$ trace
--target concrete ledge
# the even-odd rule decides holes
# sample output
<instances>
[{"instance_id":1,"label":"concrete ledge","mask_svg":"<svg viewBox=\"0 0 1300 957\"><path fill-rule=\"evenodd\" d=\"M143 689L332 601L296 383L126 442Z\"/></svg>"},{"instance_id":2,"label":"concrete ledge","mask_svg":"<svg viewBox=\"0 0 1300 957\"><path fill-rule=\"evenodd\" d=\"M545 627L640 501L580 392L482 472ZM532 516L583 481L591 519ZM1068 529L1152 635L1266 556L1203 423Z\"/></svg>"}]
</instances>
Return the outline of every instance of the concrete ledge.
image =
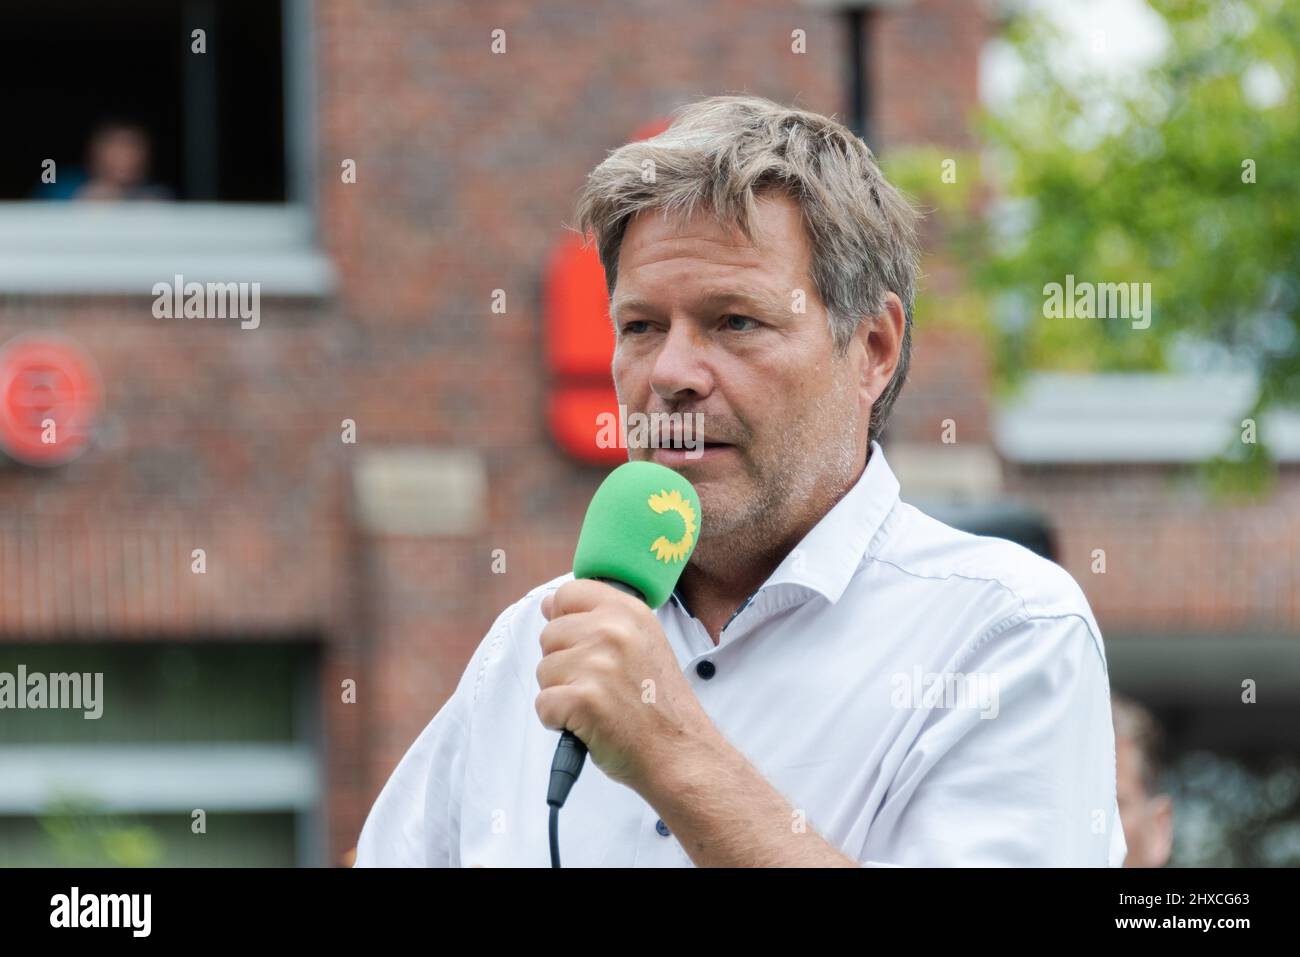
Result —
<instances>
[{"instance_id":1,"label":"concrete ledge","mask_svg":"<svg viewBox=\"0 0 1300 957\"><path fill-rule=\"evenodd\" d=\"M359 451L353 475L359 515L364 531L377 535L412 536L452 536L472 534L485 527L487 505L487 477L482 457L472 450L420 448L391 448L371 451Z\"/></svg>"},{"instance_id":2,"label":"concrete ledge","mask_svg":"<svg viewBox=\"0 0 1300 957\"><path fill-rule=\"evenodd\" d=\"M1001 464L993 449L985 444L935 444L899 443L885 449L887 459L901 486L901 496L904 501L933 500L983 501L996 497L1001 489Z\"/></svg>"},{"instance_id":3,"label":"concrete ledge","mask_svg":"<svg viewBox=\"0 0 1300 957\"><path fill-rule=\"evenodd\" d=\"M144 203L112 205L45 202L0 203L0 293L24 294L131 295L150 297L153 283L170 282L177 273L194 282L260 282L263 295L320 297L334 292L337 278L331 262L316 245L314 220L307 208L289 205L178 203Z\"/></svg>"},{"instance_id":4,"label":"concrete ledge","mask_svg":"<svg viewBox=\"0 0 1300 957\"><path fill-rule=\"evenodd\" d=\"M1253 403L1257 386L1252 376L1121 373L1081 375L1040 373L1031 376L1020 393L1000 407L993 419L994 442L1006 460L1028 464L1159 463L1193 463L1205 461L1240 442L1242 420ZM1257 422L1257 434L1280 462L1300 461L1300 413L1277 407Z\"/></svg>"}]
</instances>

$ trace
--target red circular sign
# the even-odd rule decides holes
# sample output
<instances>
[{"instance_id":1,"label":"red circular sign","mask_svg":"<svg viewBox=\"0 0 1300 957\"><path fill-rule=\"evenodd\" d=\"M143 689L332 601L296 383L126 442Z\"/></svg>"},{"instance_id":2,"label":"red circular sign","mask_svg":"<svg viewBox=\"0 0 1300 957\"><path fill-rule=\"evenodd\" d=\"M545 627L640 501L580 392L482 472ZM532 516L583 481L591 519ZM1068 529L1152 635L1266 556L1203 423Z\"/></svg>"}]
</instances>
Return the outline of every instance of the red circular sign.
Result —
<instances>
[{"instance_id":1,"label":"red circular sign","mask_svg":"<svg viewBox=\"0 0 1300 957\"><path fill-rule=\"evenodd\" d=\"M11 457L26 464L47 466L66 463L81 453L88 442L91 426L99 410L101 397L99 378L93 362L75 343L62 338L27 336L9 342L0 352L0 447Z\"/></svg>"}]
</instances>

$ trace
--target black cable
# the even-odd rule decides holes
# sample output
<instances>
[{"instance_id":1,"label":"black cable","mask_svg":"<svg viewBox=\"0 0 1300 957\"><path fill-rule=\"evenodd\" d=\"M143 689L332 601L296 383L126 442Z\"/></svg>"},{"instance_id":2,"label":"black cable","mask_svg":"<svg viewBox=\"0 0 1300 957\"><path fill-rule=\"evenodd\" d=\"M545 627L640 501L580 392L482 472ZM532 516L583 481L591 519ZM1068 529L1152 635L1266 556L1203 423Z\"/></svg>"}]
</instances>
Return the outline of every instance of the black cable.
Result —
<instances>
[{"instance_id":1,"label":"black cable","mask_svg":"<svg viewBox=\"0 0 1300 957\"><path fill-rule=\"evenodd\" d=\"M558 811L563 806L572 787L581 771L588 752L586 745L572 732L566 729L562 734L553 760L548 787L547 802L551 809L550 818L550 835L552 868L559 868L558 831Z\"/></svg>"},{"instance_id":2,"label":"black cable","mask_svg":"<svg viewBox=\"0 0 1300 957\"><path fill-rule=\"evenodd\" d=\"M549 823L549 833L551 864L552 868L561 868L558 841L558 822L559 806L552 805L550 808Z\"/></svg>"}]
</instances>

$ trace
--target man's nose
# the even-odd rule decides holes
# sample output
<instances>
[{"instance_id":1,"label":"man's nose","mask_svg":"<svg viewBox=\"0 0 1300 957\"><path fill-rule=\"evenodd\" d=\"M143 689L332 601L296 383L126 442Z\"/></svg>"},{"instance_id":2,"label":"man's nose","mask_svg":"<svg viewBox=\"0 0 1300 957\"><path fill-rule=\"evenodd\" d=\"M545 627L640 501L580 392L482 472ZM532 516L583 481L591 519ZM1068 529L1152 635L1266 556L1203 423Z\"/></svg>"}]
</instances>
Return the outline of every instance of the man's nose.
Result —
<instances>
[{"instance_id":1,"label":"man's nose","mask_svg":"<svg viewBox=\"0 0 1300 957\"><path fill-rule=\"evenodd\" d=\"M697 339L690 327L682 323L677 323L670 327L661 347L655 356L650 381L651 388L660 398L669 401L681 399L686 393L695 393L696 397L706 397L712 389L712 379L704 359L704 344Z\"/></svg>"}]
</instances>

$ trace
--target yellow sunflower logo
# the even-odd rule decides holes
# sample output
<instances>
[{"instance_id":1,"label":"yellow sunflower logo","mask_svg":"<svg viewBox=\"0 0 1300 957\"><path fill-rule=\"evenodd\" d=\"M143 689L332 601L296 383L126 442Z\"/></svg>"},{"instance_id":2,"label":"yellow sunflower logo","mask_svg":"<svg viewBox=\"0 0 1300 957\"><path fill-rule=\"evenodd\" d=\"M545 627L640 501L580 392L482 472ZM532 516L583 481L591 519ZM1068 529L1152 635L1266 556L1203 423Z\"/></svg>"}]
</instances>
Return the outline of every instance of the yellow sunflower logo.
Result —
<instances>
[{"instance_id":1,"label":"yellow sunflower logo","mask_svg":"<svg viewBox=\"0 0 1300 957\"><path fill-rule=\"evenodd\" d=\"M677 542L671 542L664 536L659 536L650 547L657 559L665 563L683 561L692 548L696 531L696 515L691 503L676 490L670 491L663 490L648 497L648 506L659 515L669 511L677 513L683 520L685 528L684 534Z\"/></svg>"}]
</instances>

